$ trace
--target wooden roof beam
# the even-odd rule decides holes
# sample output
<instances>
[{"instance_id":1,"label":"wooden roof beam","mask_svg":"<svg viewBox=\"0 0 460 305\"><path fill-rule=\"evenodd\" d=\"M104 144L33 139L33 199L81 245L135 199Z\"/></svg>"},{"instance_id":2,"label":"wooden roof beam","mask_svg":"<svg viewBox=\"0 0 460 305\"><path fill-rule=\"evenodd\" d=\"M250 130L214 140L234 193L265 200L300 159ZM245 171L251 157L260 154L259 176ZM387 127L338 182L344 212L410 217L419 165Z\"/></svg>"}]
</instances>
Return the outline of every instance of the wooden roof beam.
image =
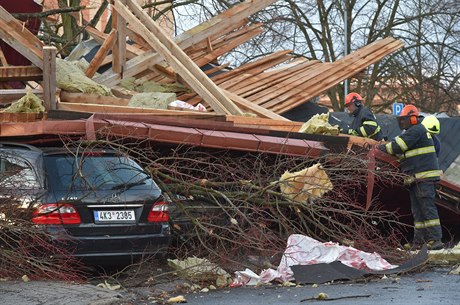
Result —
<instances>
[{"instance_id":1,"label":"wooden roof beam","mask_svg":"<svg viewBox=\"0 0 460 305\"><path fill-rule=\"evenodd\" d=\"M189 84L213 109L216 113L242 115L242 111L229 99L220 90L180 48L175 44L147 14L142 9L138 4L131 0L126 0L128 6L125 6L121 0L115 0L115 9L127 22L136 27L138 31L144 38L174 69ZM133 15L128 9L128 7L133 11Z\"/></svg>"},{"instance_id":2,"label":"wooden roof beam","mask_svg":"<svg viewBox=\"0 0 460 305\"><path fill-rule=\"evenodd\" d=\"M183 50L206 39L224 31L230 31L240 26L240 21L272 4L278 0L247 0L236 5L220 14L201 24L185 32L174 38L174 40ZM140 73L148 66L160 63L162 59L155 51L149 51L126 62L126 68L124 72L124 77L134 76ZM111 86L118 84L120 80L119 76L112 71L108 71L94 79L99 83Z\"/></svg>"},{"instance_id":3,"label":"wooden roof beam","mask_svg":"<svg viewBox=\"0 0 460 305\"><path fill-rule=\"evenodd\" d=\"M244 96L251 96L261 91L267 90L278 84L287 80L287 79L301 77L301 73L313 68L321 63L317 60L313 61L309 61L304 64L300 64L296 66L290 67L293 68L284 72L280 71L264 73L254 76L250 79L248 79L248 83L246 86L239 84L232 88L232 92Z\"/></svg>"},{"instance_id":4,"label":"wooden roof beam","mask_svg":"<svg viewBox=\"0 0 460 305\"><path fill-rule=\"evenodd\" d=\"M307 82L303 83L300 89L300 95L292 100L275 105L273 108L269 107L269 108L278 113L283 113L303 103L307 100L319 95L326 90L334 86L339 82L350 77L368 66L380 60L387 55L404 46L402 42L393 38L389 37L362 48L335 62L329 65L334 65L335 68L330 70L322 75L318 78L312 79L312 82Z\"/></svg>"},{"instance_id":5,"label":"wooden roof beam","mask_svg":"<svg viewBox=\"0 0 460 305\"><path fill-rule=\"evenodd\" d=\"M43 43L33 34L26 28L23 25L20 21L16 19L0 5L0 38L13 48L20 53L38 67L43 67Z\"/></svg>"},{"instance_id":6,"label":"wooden roof beam","mask_svg":"<svg viewBox=\"0 0 460 305\"><path fill-rule=\"evenodd\" d=\"M43 73L41 68L34 66L8 66L6 67L0 67L0 82L15 80L20 81L41 81L43 78Z\"/></svg>"}]
</instances>

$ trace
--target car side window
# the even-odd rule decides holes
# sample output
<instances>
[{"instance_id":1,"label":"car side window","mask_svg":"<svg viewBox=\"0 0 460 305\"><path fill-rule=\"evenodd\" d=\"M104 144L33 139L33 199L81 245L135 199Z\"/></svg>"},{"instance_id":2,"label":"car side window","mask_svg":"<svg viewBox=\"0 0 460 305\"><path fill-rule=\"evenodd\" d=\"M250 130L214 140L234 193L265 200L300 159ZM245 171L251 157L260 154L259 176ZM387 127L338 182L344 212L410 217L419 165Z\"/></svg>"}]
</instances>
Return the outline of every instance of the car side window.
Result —
<instances>
[{"instance_id":1,"label":"car side window","mask_svg":"<svg viewBox=\"0 0 460 305\"><path fill-rule=\"evenodd\" d=\"M33 169L27 161L19 156L7 155L0 153L0 188L15 189L34 189L39 187L39 183Z\"/></svg>"}]
</instances>

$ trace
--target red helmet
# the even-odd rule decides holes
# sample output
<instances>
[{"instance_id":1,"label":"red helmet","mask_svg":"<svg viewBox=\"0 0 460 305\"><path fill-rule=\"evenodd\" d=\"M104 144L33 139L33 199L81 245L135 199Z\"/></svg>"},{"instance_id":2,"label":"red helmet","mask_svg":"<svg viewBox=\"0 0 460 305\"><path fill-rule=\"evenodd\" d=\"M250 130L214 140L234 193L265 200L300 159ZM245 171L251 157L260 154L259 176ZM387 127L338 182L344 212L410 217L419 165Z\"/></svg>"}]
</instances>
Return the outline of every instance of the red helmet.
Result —
<instances>
[{"instance_id":1,"label":"red helmet","mask_svg":"<svg viewBox=\"0 0 460 305\"><path fill-rule=\"evenodd\" d=\"M404 106L399 116L397 119L400 129L405 130L409 128L413 125L417 125L419 122L418 118L420 114L417 108L413 105L408 105Z\"/></svg>"},{"instance_id":2,"label":"red helmet","mask_svg":"<svg viewBox=\"0 0 460 305\"><path fill-rule=\"evenodd\" d=\"M345 106L347 106L351 103L361 102L363 101L363 99L358 93L352 92L348 94L345 99Z\"/></svg>"},{"instance_id":3,"label":"red helmet","mask_svg":"<svg viewBox=\"0 0 460 305\"><path fill-rule=\"evenodd\" d=\"M408 105L404 106L400 114L400 116L416 116L416 117L420 116L420 114L417 108L413 105Z\"/></svg>"}]
</instances>

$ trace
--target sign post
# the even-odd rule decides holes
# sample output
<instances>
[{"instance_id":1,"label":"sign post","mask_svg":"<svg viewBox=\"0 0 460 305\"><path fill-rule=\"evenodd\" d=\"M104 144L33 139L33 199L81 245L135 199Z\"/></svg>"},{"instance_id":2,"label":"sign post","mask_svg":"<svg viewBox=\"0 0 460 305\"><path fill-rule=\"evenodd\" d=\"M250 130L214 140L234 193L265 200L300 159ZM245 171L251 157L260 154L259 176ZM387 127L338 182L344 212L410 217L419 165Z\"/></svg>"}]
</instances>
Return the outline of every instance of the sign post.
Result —
<instances>
[{"instance_id":1,"label":"sign post","mask_svg":"<svg viewBox=\"0 0 460 305\"><path fill-rule=\"evenodd\" d=\"M392 106L393 114L397 116L400 114L404 106L404 104L402 103L393 103Z\"/></svg>"}]
</instances>

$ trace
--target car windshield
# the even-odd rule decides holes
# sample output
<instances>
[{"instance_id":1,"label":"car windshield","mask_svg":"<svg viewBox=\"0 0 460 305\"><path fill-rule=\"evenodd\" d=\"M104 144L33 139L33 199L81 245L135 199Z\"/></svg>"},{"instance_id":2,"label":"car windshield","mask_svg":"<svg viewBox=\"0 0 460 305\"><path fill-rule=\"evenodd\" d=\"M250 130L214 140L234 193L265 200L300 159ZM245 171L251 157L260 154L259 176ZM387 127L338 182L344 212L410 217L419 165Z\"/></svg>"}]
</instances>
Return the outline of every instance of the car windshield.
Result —
<instances>
[{"instance_id":1,"label":"car windshield","mask_svg":"<svg viewBox=\"0 0 460 305\"><path fill-rule=\"evenodd\" d=\"M45 165L50 188L56 190L109 190L118 189L122 190L138 186L142 186L151 187L154 182L150 178L137 163L127 157L111 155L96 155L80 156L76 157L72 155L52 155L45 157Z\"/></svg>"}]
</instances>

